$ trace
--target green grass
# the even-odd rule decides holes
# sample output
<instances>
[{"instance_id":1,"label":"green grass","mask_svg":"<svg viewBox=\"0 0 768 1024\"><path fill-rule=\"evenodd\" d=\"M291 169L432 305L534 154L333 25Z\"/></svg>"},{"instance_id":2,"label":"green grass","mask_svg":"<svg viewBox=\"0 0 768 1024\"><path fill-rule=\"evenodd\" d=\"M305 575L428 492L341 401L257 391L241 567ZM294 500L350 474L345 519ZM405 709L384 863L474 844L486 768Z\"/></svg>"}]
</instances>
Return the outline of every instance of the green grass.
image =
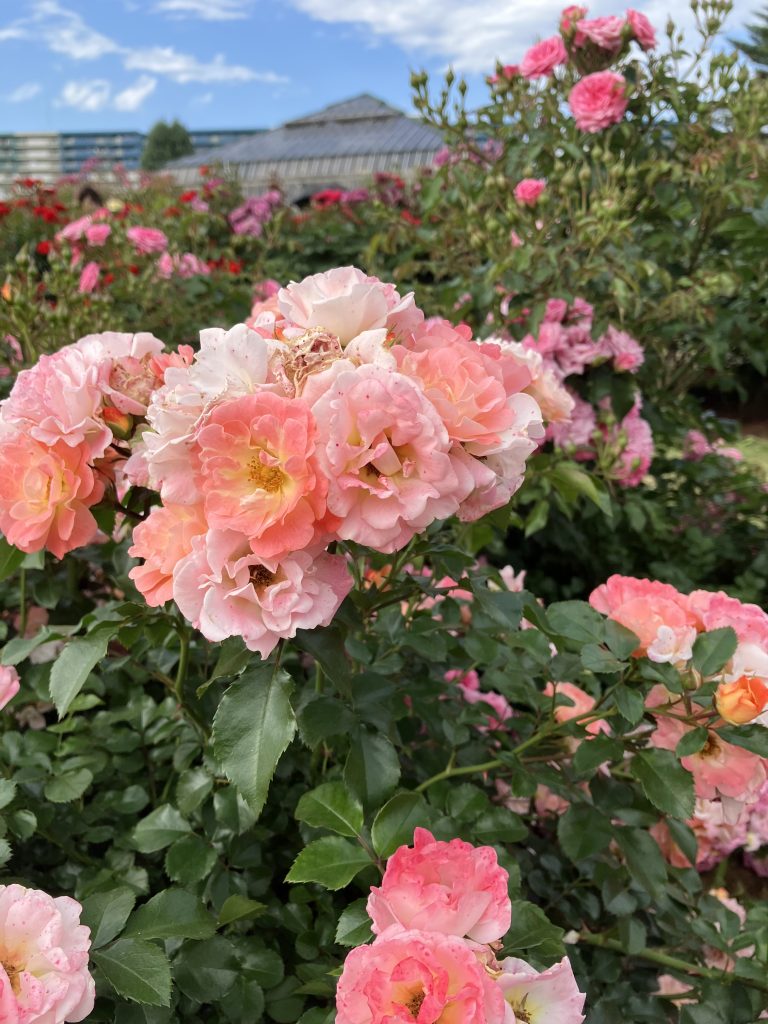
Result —
<instances>
[{"instance_id":1,"label":"green grass","mask_svg":"<svg viewBox=\"0 0 768 1024\"><path fill-rule=\"evenodd\" d=\"M768 479L768 437L759 437L752 435L745 435L738 443L738 447L742 452L746 461L760 470L764 476Z\"/></svg>"}]
</instances>

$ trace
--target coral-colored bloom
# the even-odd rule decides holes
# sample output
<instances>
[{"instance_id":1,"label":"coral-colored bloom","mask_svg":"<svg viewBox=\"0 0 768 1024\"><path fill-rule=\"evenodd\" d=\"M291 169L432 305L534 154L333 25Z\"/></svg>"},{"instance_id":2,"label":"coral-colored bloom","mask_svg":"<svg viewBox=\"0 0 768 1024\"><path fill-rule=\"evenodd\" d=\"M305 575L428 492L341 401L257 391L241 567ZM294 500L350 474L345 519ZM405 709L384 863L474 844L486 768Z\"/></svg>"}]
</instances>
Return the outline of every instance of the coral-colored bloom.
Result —
<instances>
[{"instance_id":1,"label":"coral-colored bloom","mask_svg":"<svg viewBox=\"0 0 768 1024\"><path fill-rule=\"evenodd\" d=\"M567 98L577 126L582 131L593 133L600 131L622 120L628 105L627 83L624 77L616 72L606 70L587 75L575 84Z\"/></svg>"},{"instance_id":2,"label":"coral-colored bloom","mask_svg":"<svg viewBox=\"0 0 768 1024\"><path fill-rule=\"evenodd\" d=\"M413 847L402 846L390 857L380 887L372 887L367 906L374 934L380 934L393 925L472 939L485 944L500 939L510 927L511 904L508 892L508 874L498 863L495 850L490 846L476 847L457 838L447 842L437 841L427 829L415 828Z\"/></svg>"},{"instance_id":3,"label":"coral-colored bloom","mask_svg":"<svg viewBox=\"0 0 768 1024\"><path fill-rule=\"evenodd\" d=\"M100 277L101 271L99 264L95 261L91 261L85 265L80 275L77 289L80 294L87 294L93 292L97 285Z\"/></svg>"},{"instance_id":4,"label":"coral-colored bloom","mask_svg":"<svg viewBox=\"0 0 768 1024\"><path fill-rule=\"evenodd\" d=\"M29 553L46 548L60 559L67 552L90 542L97 532L97 524L89 508L100 500L104 486L88 463L88 453L82 448L69 448L62 440L52 445L45 445L22 433L12 433L3 437L0 444L0 529L9 542Z\"/></svg>"},{"instance_id":5,"label":"coral-colored bloom","mask_svg":"<svg viewBox=\"0 0 768 1024\"><path fill-rule=\"evenodd\" d=\"M139 226L127 228L126 234L127 238L133 245L137 252L146 254L159 253L167 249L168 245L168 239L164 232L158 229Z\"/></svg>"},{"instance_id":6,"label":"coral-colored bloom","mask_svg":"<svg viewBox=\"0 0 768 1024\"><path fill-rule=\"evenodd\" d=\"M520 73L523 77L530 78L550 75L557 66L564 64L567 60L567 54L562 38L558 35L544 40L530 47L523 57L520 66Z\"/></svg>"},{"instance_id":7,"label":"coral-colored bloom","mask_svg":"<svg viewBox=\"0 0 768 1024\"><path fill-rule=\"evenodd\" d=\"M567 957L540 973L521 959L510 957L502 961L500 965L502 972L498 979L505 1001L514 1013L514 1021L524 1021L528 1024L580 1024L584 1019L582 1012L586 995L579 990L570 962Z\"/></svg>"},{"instance_id":8,"label":"coral-colored bloom","mask_svg":"<svg viewBox=\"0 0 768 1024\"><path fill-rule=\"evenodd\" d=\"M266 659L281 638L294 637L297 630L329 625L353 583L343 557L324 553L314 559L307 551L296 552L283 559L265 559L253 554L246 537L232 531L210 530L207 535L193 538L191 553L178 564L174 576L173 596L183 615L211 641L219 642L230 636L241 636L249 650L257 651Z\"/></svg>"},{"instance_id":9,"label":"coral-colored bloom","mask_svg":"<svg viewBox=\"0 0 768 1024\"><path fill-rule=\"evenodd\" d=\"M0 666L0 709L4 708L14 696L18 693L20 686L20 682L17 670L11 666Z\"/></svg>"},{"instance_id":10,"label":"coral-colored bloom","mask_svg":"<svg viewBox=\"0 0 768 1024\"><path fill-rule=\"evenodd\" d=\"M200 461L201 485L206 516L212 529L237 530L249 538L254 553L272 558L304 548L336 525L335 520L325 521L328 484L320 469L315 453L316 428L313 416L304 401L263 392L222 402L207 416L196 438Z\"/></svg>"},{"instance_id":11,"label":"coral-colored bloom","mask_svg":"<svg viewBox=\"0 0 768 1024\"><path fill-rule=\"evenodd\" d=\"M643 50L649 50L654 48L656 44L655 30L646 15L634 9L627 9L627 20L633 32L634 37Z\"/></svg>"},{"instance_id":12,"label":"coral-colored bloom","mask_svg":"<svg viewBox=\"0 0 768 1024\"><path fill-rule=\"evenodd\" d=\"M90 930L79 923L82 908L78 902L66 896L54 898L42 891L13 884L0 887L0 1019L9 1024L59 1024L82 1021L93 1009L95 993L93 980L88 971L88 955L90 947Z\"/></svg>"},{"instance_id":13,"label":"coral-colored bloom","mask_svg":"<svg viewBox=\"0 0 768 1024\"><path fill-rule=\"evenodd\" d=\"M143 559L143 564L132 569L129 574L149 606L154 607L164 604L173 597L173 573L179 562L192 551L192 538L206 532L207 524L201 506L168 504L153 508L148 518L134 528L131 547L128 552L131 556Z\"/></svg>"},{"instance_id":14,"label":"coral-colored bloom","mask_svg":"<svg viewBox=\"0 0 768 1024\"><path fill-rule=\"evenodd\" d=\"M555 707L554 714L555 720L562 723L573 719L588 716L595 706L595 699L575 684L567 682L548 682L543 691L545 696L554 697L564 696L571 703L567 704L559 704ZM609 733L610 729L606 720L599 719L584 725L585 731L590 735L596 735L601 732Z\"/></svg>"},{"instance_id":15,"label":"coral-colored bloom","mask_svg":"<svg viewBox=\"0 0 768 1024\"><path fill-rule=\"evenodd\" d=\"M337 337L343 347L363 332L385 328L397 337L405 336L423 321L423 313L415 306L413 292L401 297L392 284L383 283L377 277L370 277L355 267L343 267L308 277L298 283L293 282L281 290L278 297L279 306L288 321L302 328L322 328Z\"/></svg>"},{"instance_id":16,"label":"coral-colored bloom","mask_svg":"<svg viewBox=\"0 0 768 1024\"><path fill-rule=\"evenodd\" d=\"M688 596L688 604L695 617L699 629L707 631L729 626L734 629L741 644L754 644L768 651L768 614L755 604L745 603L733 598L721 591L715 592L696 590Z\"/></svg>"},{"instance_id":17,"label":"coral-colored bloom","mask_svg":"<svg viewBox=\"0 0 768 1024\"><path fill-rule=\"evenodd\" d=\"M460 483L450 454L451 444L445 427L436 410L418 386L407 376L368 364L353 368L343 359L324 372L309 377L304 393L318 424L318 452L321 465L329 480L328 509L341 519L338 535L387 553L399 549L434 520L454 514L471 486Z\"/></svg>"},{"instance_id":18,"label":"coral-colored bloom","mask_svg":"<svg viewBox=\"0 0 768 1024\"><path fill-rule=\"evenodd\" d=\"M629 629L639 638L639 644L634 656L646 654L653 660L660 662L687 660L691 657L691 647L696 635L695 618L689 609L687 598L670 585L657 581L612 575L607 581L596 588L588 599L593 608Z\"/></svg>"},{"instance_id":19,"label":"coral-colored bloom","mask_svg":"<svg viewBox=\"0 0 768 1024\"><path fill-rule=\"evenodd\" d=\"M433 932L400 929L396 926L379 936L373 944L357 947L348 954L338 983L336 1001L336 1024L398 1024L412 1021L433 1024L502 1024L505 1020L505 1005L500 987L493 981L471 947L461 939Z\"/></svg>"},{"instance_id":20,"label":"coral-colored bloom","mask_svg":"<svg viewBox=\"0 0 768 1024\"><path fill-rule=\"evenodd\" d=\"M715 696L715 704L718 712L725 721L734 725L746 724L754 720L768 708L768 685L764 680L754 676L742 675L733 681L721 683L718 687Z\"/></svg>"},{"instance_id":21,"label":"coral-colored bloom","mask_svg":"<svg viewBox=\"0 0 768 1024\"><path fill-rule=\"evenodd\" d=\"M546 179L524 178L515 187L513 193L514 197L519 204L531 207L535 206L546 187Z\"/></svg>"}]
</instances>

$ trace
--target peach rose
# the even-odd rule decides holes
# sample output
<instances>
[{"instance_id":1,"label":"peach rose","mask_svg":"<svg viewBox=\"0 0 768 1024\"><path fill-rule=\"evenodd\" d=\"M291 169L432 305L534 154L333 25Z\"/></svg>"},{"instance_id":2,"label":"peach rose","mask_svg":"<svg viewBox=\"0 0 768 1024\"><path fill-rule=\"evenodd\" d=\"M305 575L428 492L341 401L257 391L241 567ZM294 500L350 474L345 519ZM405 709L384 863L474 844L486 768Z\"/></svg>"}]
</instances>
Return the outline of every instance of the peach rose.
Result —
<instances>
[{"instance_id":1,"label":"peach rose","mask_svg":"<svg viewBox=\"0 0 768 1024\"><path fill-rule=\"evenodd\" d=\"M732 681L719 684L715 696L715 704L718 712L725 721L734 725L746 724L757 718L768 706L768 686L764 680L753 676L743 675Z\"/></svg>"},{"instance_id":2,"label":"peach rose","mask_svg":"<svg viewBox=\"0 0 768 1024\"><path fill-rule=\"evenodd\" d=\"M173 598L173 573L177 565L192 549L192 538L206 532L207 525L202 507L198 505L182 505L168 504L153 508L146 520L136 526L133 532L133 543L128 552L131 556L144 559L144 563L131 569L129 575L149 606L157 608Z\"/></svg>"},{"instance_id":3,"label":"peach rose","mask_svg":"<svg viewBox=\"0 0 768 1024\"><path fill-rule=\"evenodd\" d=\"M374 933L381 934L393 924L460 937L466 936L478 942L487 943L500 939L509 928L511 915L507 873L498 863L493 847L475 847L459 839L446 842L436 840L427 829L415 828L413 847L402 846L389 858L381 886L372 888L367 907Z\"/></svg>"},{"instance_id":4,"label":"peach rose","mask_svg":"<svg viewBox=\"0 0 768 1024\"><path fill-rule=\"evenodd\" d=\"M696 632L694 614L690 611L687 598L670 585L661 582L622 576L615 574L593 591L588 600L591 606L636 634L640 642L633 656L646 654L652 660L659 662L672 662L689 659Z\"/></svg>"},{"instance_id":5,"label":"peach rose","mask_svg":"<svg viewBox=\"0 0 768 1024\"><path fill-rule=\"evenodd\" d=\"M500 963L502 974L497 978L505 1000L514 1013L513 1020L534 1024L582 1024L585 1018L582 1012L586 995L579 990L569 959L565 956L557 963L543 971L537 971L526 962L518 958L508 957Z\"/></svg>"},{"instance_id":6,"label":"peach rose","mask_svg":"<svg viewBox=\"0 0 768 1024\"><path fill-rule=\"evenodd\" d=\"M548 682L543 691L546 696L553 698L563 696L571 703L567 704L557 704L554 711L556 721L563 723L573 719L588 715L595 706L595 699L575 684L567 682ZM607 721L600 719L588 723L584 727L587 733L592 736L601 732L608 733L610 729Z\"/></svg>"}]
</instances>

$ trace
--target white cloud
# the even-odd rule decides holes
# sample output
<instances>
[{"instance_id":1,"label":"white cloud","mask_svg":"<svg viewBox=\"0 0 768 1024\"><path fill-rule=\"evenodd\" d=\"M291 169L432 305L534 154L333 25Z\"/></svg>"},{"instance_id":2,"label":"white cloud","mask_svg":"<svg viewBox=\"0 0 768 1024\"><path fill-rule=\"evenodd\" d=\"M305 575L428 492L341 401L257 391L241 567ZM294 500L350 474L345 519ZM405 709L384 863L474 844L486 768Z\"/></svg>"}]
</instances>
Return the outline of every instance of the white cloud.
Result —
<instances>
[{"instance_id":1,"label":"white cloud","mask_svg":"<svg viewBox=\"0 0 768 1024\"><path fill-rule=\"evenodd\" d=\"M387 40L422 58L429 56L440 58L461 71L482 72L492 68L497 58L506 64L518 60L533 41L555 34L563 0L397 0L357 0L353 3L341 3L337 0L289 0L294 7L322 22L355 24L365 35L364 41L368 43L372 37ZM635 6L650 16L659 33L663 33L671 5L668 0L640 0ZM753 0L736 0L729 24L731 34L753 5ZM617 12L617 0L594 0L589 5L591 17ZM692 17L687 9L679 7L681 27L690 31Z\"/></svg>"},{"instance_id":2,"label":"white cloud","mask_svg":"<svg viewBox=\"0 0 768 1024\"><path fill-rule=\"evenodd\" d=\"M194 98L191 102L199 105L205 105L210 104L213 100L214 96L213 92L208 92L198 96Z\"/></svg>"},{"instance_id":3,"label":"white cloud","mask_svg":"<svg viewBox=\"0 0 768 1024\"><path fill-rule=\"evenodd\" d=\"M108 81L100 79L72 81L66 83L59 97L54 103L58 106L67 106L81 111L94 112L101 110L108 104L111 93L111 87Z\"/></svg>"},{"instance_id":4,"label":"white cloud","mask_svg":"<svg viewBox=\"0 0 768 1024\"><path fill-rule=\"evenodd\" d=\"M51 51L62 54L76 60L90 60L99 58L107 54L117 52L121 49L113 40L89 27L77 13L63 7L55 0L34 0L34 20L37 25L36 32L40 34Z\"/></svg>"},{"instance_id":5,"label":"white cloud","mask_svg":"<svg viewBox=\"0 0 768 1024\"><path fill-rule=\"evenodd\" d=\"M141 75L134 83L117 94L114 98L113 105L115 109L123 111L136 111L142 104L154 91L157 85L157 79L148 75Z\"/></svg>"},{"instance_id":6,"label":"white cloud","mask_svg":"<svg viewBox=\"0 0 768 1024\"><path fill-rule=\"evenodd\" d=\"M203 20L216 21L242 20L250 16L251 4L250 0L159 0L154 9L156 11L169 14L176 17L195 17Z\"/></svg>"},{"instance_id":7,"label":"white cloud","mask_svg":"<svg viewBox=\"0 0 768 1024\"><path fill-rule=\"evenodd\" d=\"M5 97L7 103L20 103L28 101L32 99L42 91L42 84L34 82L28 82L20 85Z\"/></svg>"},{"instance_id":8,"label":"white cloud","mask_svg":"<svg viewBox=\"0 0 768 1024\"><path fill-rule=\"evenodd\" d=\"M25 38L26 34L23 28L16 24L12 24L4 28L0 28L0 42L7 40L14 39Z\"/></svg>"},{"instance_id":9,"label":"white cloud","mask_svg":"<svg viewBox=\"0 0 768 1024\"><path fill-rule=\"evenodd\" d=\"M229 63L223 55L216 55L211 61L203 62L190 55L177 52L173 47L156 46L140 50L127 51L124 58L124 64L127 69L147 71L152 73L164 75L181 84L193 82L207 83L218 82L236 82L257 81L275 84L285 82L285 78L272 72L255 71L244 66Z\"/></svg>"}]
</instances>

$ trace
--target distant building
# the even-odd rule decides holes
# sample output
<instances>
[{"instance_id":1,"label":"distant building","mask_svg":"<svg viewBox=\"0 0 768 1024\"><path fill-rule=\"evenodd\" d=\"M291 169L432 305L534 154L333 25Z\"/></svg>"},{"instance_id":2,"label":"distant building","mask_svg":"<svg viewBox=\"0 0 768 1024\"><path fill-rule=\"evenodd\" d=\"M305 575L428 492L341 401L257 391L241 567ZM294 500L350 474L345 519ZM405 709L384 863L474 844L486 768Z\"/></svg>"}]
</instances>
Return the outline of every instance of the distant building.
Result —
<instances>
[{"instance_id":1,"label":"distant building","mask_svg":"<svg viewBox=\"0 0 768 1024\"><path fill-rule=\"evenodd\" d=\"M215 163L237 177L246 194L255 194L276 185L280 187L289 201L297 201L325 187L353 188L365 185L377 171L408 176L419 167L431 164L443 141L439 132L371 95L363 94L240 141L171 162L167 168L181 185L197 182L201 164Z\"/></svg>"}]
</instances>

